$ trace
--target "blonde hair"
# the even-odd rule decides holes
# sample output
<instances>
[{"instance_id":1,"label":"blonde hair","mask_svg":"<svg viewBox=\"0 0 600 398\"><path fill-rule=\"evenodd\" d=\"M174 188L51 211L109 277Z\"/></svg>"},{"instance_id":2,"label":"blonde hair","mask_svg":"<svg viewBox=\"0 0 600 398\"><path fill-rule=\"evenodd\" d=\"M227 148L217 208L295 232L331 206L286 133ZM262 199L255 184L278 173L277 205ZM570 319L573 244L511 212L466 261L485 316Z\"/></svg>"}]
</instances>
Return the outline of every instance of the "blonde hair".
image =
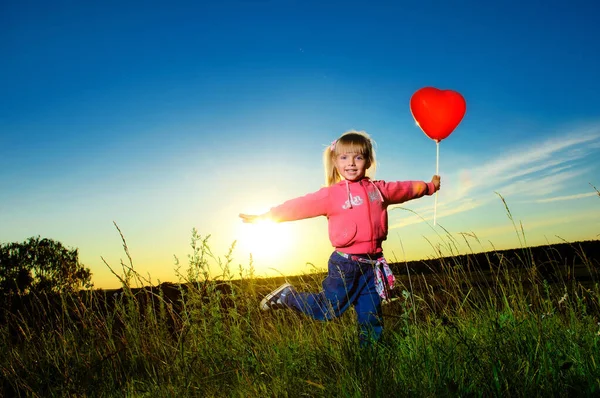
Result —
<instances>
[{"instance_id":1,"label":"blonde hair","mask_svg":"<svg viewBox=\"0 0 600 398\"><path fill-rule=\"evenodd\" d=\"M366 175L371 178L375 177L376 163L374 146L374 142L366 132L351 130L344 133L336 140L332 142L329 146L325 148L323 155L323 160L325 175L325 183L327 187L335 184L342 180L342 179L335 166L335 160L338 155L346 153L356 153L365 156L367 163Z\"/></svg>"}]
</instances>

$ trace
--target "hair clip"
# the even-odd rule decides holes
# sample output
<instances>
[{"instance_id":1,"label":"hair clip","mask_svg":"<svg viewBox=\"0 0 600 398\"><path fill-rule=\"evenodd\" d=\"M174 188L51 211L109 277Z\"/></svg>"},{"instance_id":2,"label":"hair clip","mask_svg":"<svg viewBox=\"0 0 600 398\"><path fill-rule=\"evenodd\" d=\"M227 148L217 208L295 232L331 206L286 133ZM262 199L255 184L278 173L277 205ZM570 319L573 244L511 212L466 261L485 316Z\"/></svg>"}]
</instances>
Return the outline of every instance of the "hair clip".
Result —
<instances>
[{"instance_id":1,"label":"hair clip","mask_svg":"<svg viewBox=\"0 0 600 398\"><path fill-rule=\"evenodd\" d=\"M330 151L332 151L332 153L335 149L335 145L337 141L337 139L336 139L332 141L330 147Z\"/></svg>"}]
</instances>

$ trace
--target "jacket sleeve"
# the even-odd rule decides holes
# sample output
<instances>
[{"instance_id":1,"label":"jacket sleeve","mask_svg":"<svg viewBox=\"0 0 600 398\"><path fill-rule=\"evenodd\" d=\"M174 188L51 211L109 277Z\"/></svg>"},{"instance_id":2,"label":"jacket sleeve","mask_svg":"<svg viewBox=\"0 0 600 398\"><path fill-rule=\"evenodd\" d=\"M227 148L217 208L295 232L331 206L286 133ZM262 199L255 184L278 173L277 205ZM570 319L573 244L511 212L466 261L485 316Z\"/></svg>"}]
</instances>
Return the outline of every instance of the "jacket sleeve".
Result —
<instances>
[{"instance_id":1,"label":"jacket sleeve","mask_svg":"<svg viewBox=\"0 0 600 398\"><path fill-rule=\"evenodd\" d=\"M308 194L304 196L289 200L276 207L271 208L267 215L275 221L280 222L287 221L291 221L310 218L323 215L327 215L327 207L329 195L329 189L325 187L316 192Z\"/></svg>"},{"instance_id":2,"label":"jacket sleeve","mask_svg":"<svg viewBox=\"0 0 600 398\"><path fill-rule=\"evenodd\" d=\"M403 181L393 182L377 181L376 184L382 193L388 204L398 204L427 195L431 195L435 192L435 188L433 182L417 181Z\"/></svg>"}]
</instances>

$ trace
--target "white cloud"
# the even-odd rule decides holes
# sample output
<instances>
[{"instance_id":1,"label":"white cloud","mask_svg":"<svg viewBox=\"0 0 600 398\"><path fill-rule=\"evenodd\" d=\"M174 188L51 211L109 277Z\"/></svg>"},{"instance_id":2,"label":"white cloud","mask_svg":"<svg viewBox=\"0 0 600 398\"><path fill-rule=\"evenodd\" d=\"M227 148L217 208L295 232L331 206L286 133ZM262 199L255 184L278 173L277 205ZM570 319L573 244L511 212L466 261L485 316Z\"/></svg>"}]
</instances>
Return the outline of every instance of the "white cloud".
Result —
<instances>
[{"instance_id":1,"label":"white cloud","mask_svg":"<svg viewBox=\"0 0 600 398\"><path fill-rule=\"evenodd\" d=\"M515 148L480 166L475 166L470 169L473 184L471 189L481 186L497 186L498 182L509 181L539 172L550 170L555 167L565 166L588 155L590 151L590 144L600 143L600 125L593 130L580 133L573 133L569 136L554 137L540 143L532 143Z\"/></svg>"},{"instance_id":2,"label":"white cloud","mask_svg":"<svg viewBox=\"0 0 600 398\"><path fill-rule=\"evenodd\" d=\"M545 203L570 200L585 198L593 196L599 196L598 193L594 192L587 192L589 193L584 193L572 195L554 197L550 198L536 200L535 202L538 203Z\"/></svg>"},{"instance_id":3,"label":"white cloud","mask_svg":"<svg viewBox=\"0 0 600 398\"><path fill-rule=\"evenodd\" d=\"M586 170L581 169L576 171L562 172L542 177L535 178L535 177L517 180L499 188L498 191L505 197L506 197L516 194L523 194L529 196L537 195L538 196L551 194L564 188L565 183L584 173Z\"/></svg>"},{"instance_id":4,"label":"white cloud","mask_svg":"<svg viewBox=\"0 0 600 398\"><path fill-rule=\"evenodd\" d=\"M468 177L468 183L455 193L459 198L485 188L489 191L500 191L503 183L508 187L513 187L513 184L533 183L536 189L541 189L545 185L549 186L554 183L561 183L582 173L582 168L570 173L565 170L573 167L574 163L585 158L595 151L595 145L600 144L600 124L592 127L553 137L541 142L526 143L513 148L480 165L474 165L460 172Z\"/></svg>"}]
</instances>

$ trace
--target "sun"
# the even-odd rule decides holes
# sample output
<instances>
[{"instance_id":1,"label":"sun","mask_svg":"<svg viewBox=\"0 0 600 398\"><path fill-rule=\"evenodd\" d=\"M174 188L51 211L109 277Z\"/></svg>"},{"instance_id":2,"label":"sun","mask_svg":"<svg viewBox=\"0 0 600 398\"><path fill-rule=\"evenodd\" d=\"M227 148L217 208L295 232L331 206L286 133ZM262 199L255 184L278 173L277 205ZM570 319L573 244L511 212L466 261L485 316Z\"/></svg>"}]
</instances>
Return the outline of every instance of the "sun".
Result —
<instances>
[{"instance_id":1,"label":"sun","mask_svg":"<svg viewBox=\"0 0 600 398\"><path fill-rule=\"evenodd\" d=\"M240 249L251 254L255 260L267 261L271 261L280 259L289 251L293 244L293 235L290 223L279 223L269 220L262 220L255 223L242 223L240 227L238 243Z\"/></svg>"}]
</instances>

